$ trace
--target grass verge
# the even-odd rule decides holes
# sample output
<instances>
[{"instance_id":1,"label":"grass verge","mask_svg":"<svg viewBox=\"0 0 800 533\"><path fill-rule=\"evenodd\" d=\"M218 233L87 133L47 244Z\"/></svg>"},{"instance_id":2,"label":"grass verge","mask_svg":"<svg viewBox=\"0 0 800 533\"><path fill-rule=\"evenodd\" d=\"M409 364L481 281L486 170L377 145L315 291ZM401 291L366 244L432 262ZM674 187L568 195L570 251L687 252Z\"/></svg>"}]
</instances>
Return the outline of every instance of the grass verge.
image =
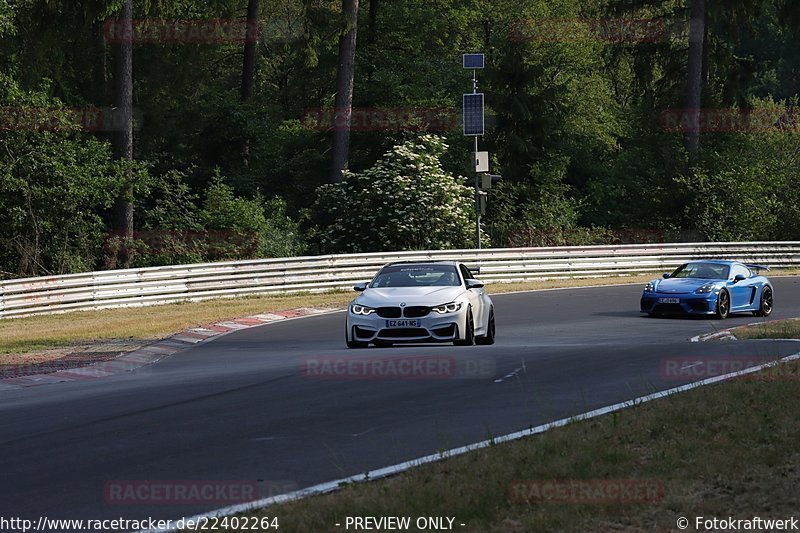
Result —
<instances>
[{"instance_id":1,"label":"grass verge","mask_svg":"<svg viewBox=\"0 0 800 533\"><path fill-rule=\"evenodd\" d=\"M732 330L737 339L800 339L800 319L794 318L793 319L781 320L739 327Z\"/></svg>"},{"instance_id":2,"label":"grass verge","mask_svg":"<svg viewBox=\"0 0 800 533\"><path fill-rule=\"evenodd\" d=\"M343 531L346 518L360 516L456 517L457 530L472 532L584 531L676 531L679 516L690 520L689 531L697 531L694 518L788 518L797 514L796 488L800 482L800 427L796 422L800 417L800 366L794 362L787 364L778 378L767 372L751 378L709 386L639 405L604 417L579 422L532 437L495 446L408 471L391 478L346 487L334 493L269 507L247 516L277 516L283 532ZM590 494L610 499L605 503L585 503L586 492L555 501L546 488L555 480L587 483L596 488ZM624 483L659 487L658 497L642 503L621 503L612 497ZM530 482L522 492L510 490L519 481ZM519 494L535 499L538 492L541 501L518 502Z\"/></svg>"}]
</instances>

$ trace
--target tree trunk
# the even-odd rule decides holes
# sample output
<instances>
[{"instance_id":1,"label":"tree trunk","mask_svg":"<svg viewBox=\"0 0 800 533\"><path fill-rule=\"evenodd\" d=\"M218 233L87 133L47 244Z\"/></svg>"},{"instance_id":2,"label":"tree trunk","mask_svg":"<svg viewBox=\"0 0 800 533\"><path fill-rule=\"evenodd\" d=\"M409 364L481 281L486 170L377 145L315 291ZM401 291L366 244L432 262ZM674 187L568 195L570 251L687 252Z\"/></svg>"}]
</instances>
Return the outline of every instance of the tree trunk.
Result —
<instances>
[{"instance_id":1,"label":"tree trunk","mask_svg":"<svg viewBox=\"0 0 800 533\"><path fill-rule=\"evenodd\" d=\"M260 6L259 0L248 0L246 38L244 48L244 58L242 75L241 100L243 103L247 101L252 97L253 91L256 65L258 40L259 36L258 21ZM243 163L246 168L249 167L250 145L250 138L244 138L241 144L241 151Z\"/></svg>"},{"instance_id":2,"label":"tree trunk","mask_svg":"<svg viewBox=\"0 0 800 533\"><path fill-rule=\"evenodd\" d=\"M343 181L342 171L348 168L350 136L350 124L352 109L352 102L354 79L354 69L356 45L358 0L342 0L342 7L347 25L340 37L339 46L339 60L337 72L337 90L335 98L334 121L334 128L332 146L332 159L330 173L330 180L333 184Z\"/></svg>"},{"instance_id":3,"label":"tree trunk","mask_svg":"<svg viewBox=\"0 0 800 533\"><path fill-rule=\"evenodd\" d=\"M368 19L367 42L367 47L369 51L369 62L367 66L367 80L372 81L374 74L375 54L375 50L377 26L377 16L379 0L370 0L369 3Z\"/></svg>"},{"instance_id":4,"label":"tree trunk","mask_svg":"<svg viewBox=\"0 0 800 533\"><path fill-rule=\"evenodd\" d=\"M241 92L241 100L244 102L251 98L253 90L258 40L258 32L259 0L248 0L246 38L244 48L244 57L242 81Z\"/></svg>"},{"instance_id":5,"label":"tree trunk","mask_svg":"<svg viewBox=\"0 0 800 533\"><path fill-rule=\"evenodd\" d=\"M118 160L133 161L132 91L132 0L125 0L119 20L124 37L116 47L114 86L115 94L114 98L116 119L114 123L119 129L114 130L112 142L114 158ZM133 238L133 213L132 190L129 184L121 192L115 203L113 210L112 225L114 235L122 239L118 257L120 266L124 268L129 267L131 259L128 248L129 240ZM131 177L130 169L127 176Z\"/></svg>"},{"instance_id":6,"label":"tree trunk","mask_svg":"<svg viewBox=\"0 0 800 533\"><path fill-rule=\"evenodd\" d=\"M684 143L691 162L695 160L699 149L700 133L700 114L702 98L702 81L703 69L705 22L705 0L691 0L688 68L687 91L687 113L690 119L688 127L684 134Z\"/></svg>"},{"instance_id":7,"label":"tree trunk","mask_svg":"<svg viewBox=\"0 0 800 533\"><path fill-rule=\"evenodd\" d=\"M106 39L103 30L103 21L98 21L93 24L93 29L96 36L96 42L98 50L97 61L95 68L95 86L97 91L96 98L96 102L102 102L102 105L107 105L110 100L110 94L108 80L108 67L106 43Z\"/></svg>"}]
</instances>

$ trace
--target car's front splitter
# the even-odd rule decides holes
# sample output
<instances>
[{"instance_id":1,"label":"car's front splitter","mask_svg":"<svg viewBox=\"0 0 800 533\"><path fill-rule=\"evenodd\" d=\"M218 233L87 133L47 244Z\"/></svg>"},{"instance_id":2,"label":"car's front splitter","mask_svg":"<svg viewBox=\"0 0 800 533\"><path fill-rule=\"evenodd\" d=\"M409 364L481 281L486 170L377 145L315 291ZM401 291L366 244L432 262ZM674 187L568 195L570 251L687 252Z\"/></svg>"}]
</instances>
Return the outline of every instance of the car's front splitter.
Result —
<instances>
[{"instance_id":1,"label":"car's front splitter","mask_svg":"<svg viewBox=\"0 0 800 533\"><path fill-rule=\"evenodd\" d=\"M713 293L706 295L691 294L681 295L658 293L643 293L640 302L640 309L642 313L667 315L672 314L707 315L712 315L716 313L717 294Z\"/></svg>"}]
</instances>

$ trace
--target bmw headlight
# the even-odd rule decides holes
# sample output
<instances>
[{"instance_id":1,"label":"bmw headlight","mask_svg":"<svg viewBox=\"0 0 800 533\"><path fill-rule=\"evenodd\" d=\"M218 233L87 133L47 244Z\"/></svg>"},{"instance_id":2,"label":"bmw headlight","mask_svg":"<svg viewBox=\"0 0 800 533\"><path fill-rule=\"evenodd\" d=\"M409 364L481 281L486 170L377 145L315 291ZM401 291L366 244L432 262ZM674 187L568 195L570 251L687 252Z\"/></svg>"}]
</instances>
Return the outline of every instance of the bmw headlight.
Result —
<instances>
[{"instance_id":1,"label":"bmw headlight","mask_svg":"<svg viewBox=\"0 0 800 533\"><path fill-rule=\"evenodd\" d=\"M375 312L375 309L370 307L357 304L352 304L350 309L353 314L366 316Z\"/></svg>"},{"instance_id":2,"label":"bmw headlight","mask_svg":"<svg viewBox=\"0 0 800 533\"><path fill-rule=\"evenodd\" d=\"M648 282L645 286L644 291L647 292L651 292L655 291L655 283L653 282Z\"/></svg>"},{"instance_id":3,"label":"bmw headlight","mask_svg":"<svg viewBox=\"0 0 800 533\"><path fill-rule=\"evenodd\" d=\"M459 311L462 307L462 303L458 302L453 302L444 304L430 308L433 311L441 314L452 313Z\"/></svg>"},{"instance_id":4,"label":"bmw headlight","mask_svg":"<svg viewBox=\"0 0 800 533\"><path fill-rule=\"evenodd\" d=\"M713 292L715 288L715 285L711 283L707 283L700 287L695 291L695 293L702 294L707 294Z\"/></svg>"}]
</instances>

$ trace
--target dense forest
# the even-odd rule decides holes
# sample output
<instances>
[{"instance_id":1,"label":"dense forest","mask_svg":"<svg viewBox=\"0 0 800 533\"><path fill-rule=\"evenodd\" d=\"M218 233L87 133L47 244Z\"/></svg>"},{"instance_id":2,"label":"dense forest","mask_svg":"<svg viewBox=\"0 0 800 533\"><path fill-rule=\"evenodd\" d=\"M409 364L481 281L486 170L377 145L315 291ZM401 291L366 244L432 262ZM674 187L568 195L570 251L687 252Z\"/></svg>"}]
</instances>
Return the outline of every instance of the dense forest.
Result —
<instances>
[{"instance_id":1,"label":"dense forest","mask_svg":"<svg viewBox=\"0 0 800 533\"><path fill-rule=\"evenodd\" d=\"M491 190L482 227L484 243L495 247L659 241L800 239L797 111L800 76L800 4L786 0L361 0L0 0L0 277L18 277L135 266L324 253L475 246L471 158L473 143L461 130L461 97L472 90L472 72L461 67L462 53L484 52L487 66L478 72L478 90L485 93L487 129L479 148L491 153L491 171L503 177Z\"/></svg>"}]
</instances>

